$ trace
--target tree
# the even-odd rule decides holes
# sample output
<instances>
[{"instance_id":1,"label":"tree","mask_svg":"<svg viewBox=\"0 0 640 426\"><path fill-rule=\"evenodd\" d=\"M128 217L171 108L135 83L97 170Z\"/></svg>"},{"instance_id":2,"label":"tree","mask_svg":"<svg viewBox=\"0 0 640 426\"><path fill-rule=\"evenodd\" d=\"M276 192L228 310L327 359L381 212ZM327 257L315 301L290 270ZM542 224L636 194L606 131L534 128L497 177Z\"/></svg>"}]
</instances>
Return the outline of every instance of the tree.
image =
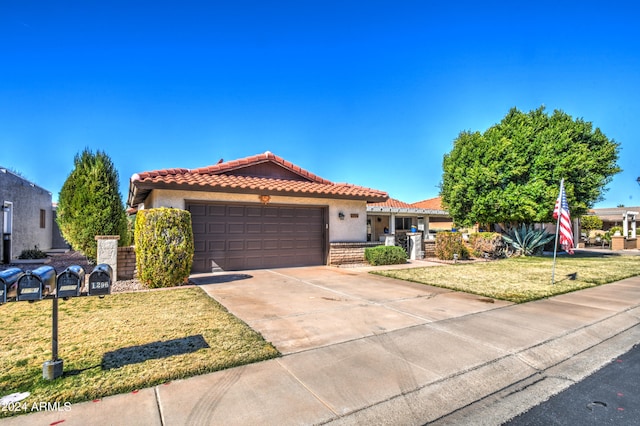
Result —
<instances>
[{"instance_id":1,"label":"tree","mask_svg":"<svg viewBox=\"0 0 640 426\"><path fill-rule=\"evenodd\" d=\"M593 230L601 230L603 226L603 221L598 217L594 215L586 215L581 217L581 228L588 233Z\"/></svg>"},{"instance_id":2,"label":"tree","mask_svg":"<svg viewBox=\"0 0 640 426\"><path fill-rule=\"evenodd\" d=\"M97 243L95 239L95 235L120 235L120 245L129 244L129 237L127 231L126 215L118 185L118 174L110 158L103 152L98 150L95 154L87 148L82 152L74 157L74 169L67 178L59 194L59 200L57 214L57 222L64 238L71 244L73 248L82 252L90 259L97 259Z\"/></svg>"},{"instance_id":3,"label":"tree","mask_svg":"<svg viewBox=\"0 0 640 426\"><path fill-rule=\"evenodd\" d=\"M621 170L616 163L618 159L619 144L607 138L597 127L594 131L591 123L580 119L574 120L564 112L555 109L552 115L546 114L543 106L526 114L513 107L501 122L482 132L462 131L454 142L453 150L443 157L443 178L440 186L443 203L456 223L465 226L470 226L476 223L520 223L551 222L553 207L558 196L560 179L565 178L565 189L572 216L579 217L601 199L607 185L615 174Z\"/></svg>"}]
</instances>

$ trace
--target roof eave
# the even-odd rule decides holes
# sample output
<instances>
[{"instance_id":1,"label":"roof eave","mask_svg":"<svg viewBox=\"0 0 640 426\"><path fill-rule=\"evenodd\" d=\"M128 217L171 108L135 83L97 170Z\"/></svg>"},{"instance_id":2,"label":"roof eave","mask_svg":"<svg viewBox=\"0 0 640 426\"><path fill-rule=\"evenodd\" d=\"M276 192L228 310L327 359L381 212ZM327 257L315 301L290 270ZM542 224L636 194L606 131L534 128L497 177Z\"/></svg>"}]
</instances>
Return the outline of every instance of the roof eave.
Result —
<instances>
[{"instance_id":1,"label":"roof eave","mask_svg":"<svg viewBox=\"0 0 640 426\"><path fill-rule=\"evenodd\" d=\"M132 182L130 192L128 206L134 207L143 202L154 189L196 191L226 193L239 193L261 195L269 195L292 196L311 198L354 200L378 203L386 201L389 195L383 194L378 195L372 194L337 194L314 192L306 192L255 188L239 187L229 187L191 184L139 182Z\"/></svg>"}]
</instances>

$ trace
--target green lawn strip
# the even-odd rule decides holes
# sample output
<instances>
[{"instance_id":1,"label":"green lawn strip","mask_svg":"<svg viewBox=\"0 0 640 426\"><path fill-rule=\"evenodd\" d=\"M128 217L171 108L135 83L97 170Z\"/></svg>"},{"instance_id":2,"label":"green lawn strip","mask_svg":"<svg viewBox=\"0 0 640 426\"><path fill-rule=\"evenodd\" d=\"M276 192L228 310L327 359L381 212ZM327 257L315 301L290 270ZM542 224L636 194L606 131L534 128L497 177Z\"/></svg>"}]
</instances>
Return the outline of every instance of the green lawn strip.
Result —
<instances>
[{"instance_id":1,"label":"green lawn strip","mask_svg":"<svg viewBox=\"0 0 640 426\"><path fill-rule=\"evenodd\" d=\"M640 256L604 256L598 257L564 256L557 259L555 274L555 284L551 284L553 259L549 257L520 257L488 262L451 264L431 267L376 271L372 273L394 278L450 289L518 303L526 302L612 282L635 276L640 275Z\"/></svg>"},{"instance_id":2,"label":"green lawn strip","mask_svg":"<svg viewBox=\"0 0 640 426\"><path fill-rule=\"evenodd\" d=\"M64 376L50 382L42 378L42 364L51 358L51 324L52 300L45 300L33 303L13 302L0 306L3 322L0 338L0 356L3 366L0 378L0 397L17 392L30 392L31 396L23 401L28 405L43 402L80 402L152 386L174 380L277 357L279 353L274 347L199 288L178 289L114 294L101 299L96 297L82 297L59 301L59 357L64 360ZM4 410L0 416L12 415Z\"/></svg>"}]
</instances>

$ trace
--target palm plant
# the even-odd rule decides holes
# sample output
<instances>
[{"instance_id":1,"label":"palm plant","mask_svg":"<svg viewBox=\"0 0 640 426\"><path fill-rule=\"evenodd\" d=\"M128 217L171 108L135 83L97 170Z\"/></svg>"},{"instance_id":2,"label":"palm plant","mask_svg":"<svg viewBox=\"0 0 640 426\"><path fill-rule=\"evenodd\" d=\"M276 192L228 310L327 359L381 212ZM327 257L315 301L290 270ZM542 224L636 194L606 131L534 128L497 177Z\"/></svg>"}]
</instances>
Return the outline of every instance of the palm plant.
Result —
<instances>
[{"instance_id":1,"label":"palm plant","mask_svg":"<svg viewBox=\"0 0 640 426\"><path fill-rule=\"evenodd\" d=\"M536 229L532 226L530 227L523 223L520 227L515 227L508 230L507 233L502 235L502 238L513 251L515 255L528 256L535 255L541 252L544 246L554 238L554 235L549 233L542 229Z\"/></svg>"}]
</instances>

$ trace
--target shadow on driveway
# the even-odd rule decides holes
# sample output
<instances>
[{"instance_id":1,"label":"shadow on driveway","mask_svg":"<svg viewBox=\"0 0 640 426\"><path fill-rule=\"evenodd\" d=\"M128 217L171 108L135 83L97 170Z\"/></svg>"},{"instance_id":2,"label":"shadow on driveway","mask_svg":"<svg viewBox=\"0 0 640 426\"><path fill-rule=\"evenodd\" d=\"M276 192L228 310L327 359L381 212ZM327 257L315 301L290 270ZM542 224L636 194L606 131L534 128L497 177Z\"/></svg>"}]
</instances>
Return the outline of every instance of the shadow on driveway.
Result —
<instances>
[{"instance_id":1,"label":"shadow on driveway","mask_svg":"<svg viewBox=\"0 0 640 426\"><path fill-rule=\"evenodd\" d=\"M194 276L190 277L189 281L194 284L198 285L219 284L248 279L254 276L247 274L242 274L234 273L232 274L226 274L222 275L212 274L203 274L199 276Z\"/></svg>"}]
</instances>

